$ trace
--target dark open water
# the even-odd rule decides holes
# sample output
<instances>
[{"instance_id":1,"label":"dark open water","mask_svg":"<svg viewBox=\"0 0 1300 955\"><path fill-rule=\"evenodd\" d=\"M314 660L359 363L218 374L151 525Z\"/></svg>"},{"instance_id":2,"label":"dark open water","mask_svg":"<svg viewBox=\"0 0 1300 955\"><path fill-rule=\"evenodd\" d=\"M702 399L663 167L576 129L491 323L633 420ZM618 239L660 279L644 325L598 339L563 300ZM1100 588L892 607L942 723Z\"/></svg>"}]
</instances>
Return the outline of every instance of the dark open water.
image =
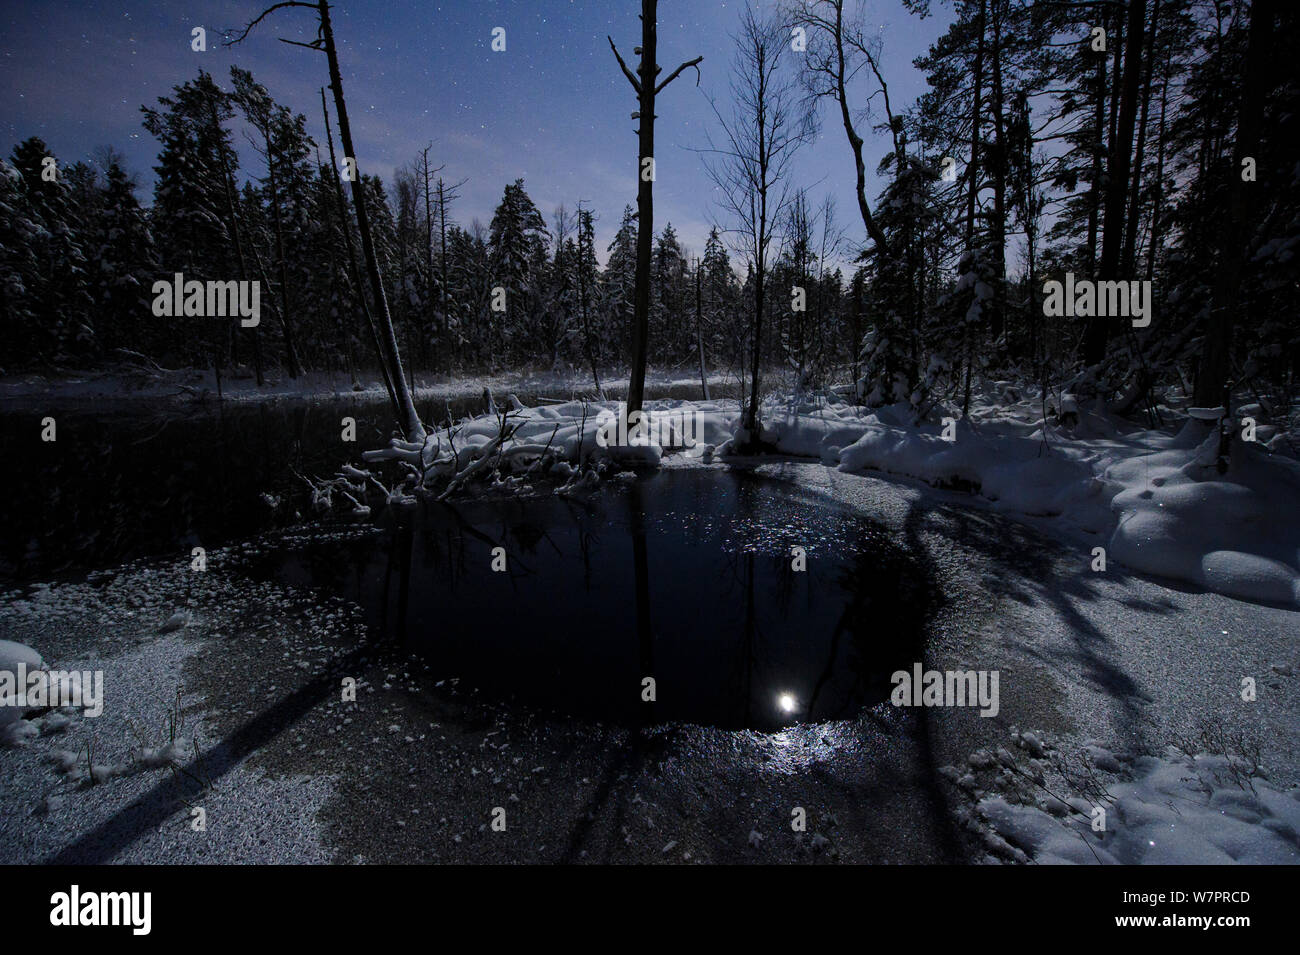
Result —
<instances>
[{"instance_id":1,"label":"dark open water","mask_svg":"<svg viewBox=\"0 0 1300 955\"><path fill-rule=\"evenodd\" d=\"M771 728L794 720L839 718L887 697L889 674L916 661L935 595L921 565L877 525L788 485L735 470L667 470L635 480L613 480L582 502L541 494L520 500L432 503L376 515L374 528L279 536L274 531L308 517L303 486L292 472L326 475L387 438L387 406L361 402L240 407L202 416L59 414L57 443L40 442L39 414L0 414L0 439L18 451L0 507L3 535L0 574L11 583L102 569L141 555L187 560L191 548L270 536L231 571L353 600L363 607L373 631L401 641L430 662L435 674L491 695L590 719L635 724L680 720L727 727ZM357 444L339 442L339 419L346 414L357 419ZM790 547L807 549L807 571L792 570ZM506 549L506 571L491 570L494 547ZM655 702L642 700L646 677L655 679Z\"/></svg>"}]
</instances>

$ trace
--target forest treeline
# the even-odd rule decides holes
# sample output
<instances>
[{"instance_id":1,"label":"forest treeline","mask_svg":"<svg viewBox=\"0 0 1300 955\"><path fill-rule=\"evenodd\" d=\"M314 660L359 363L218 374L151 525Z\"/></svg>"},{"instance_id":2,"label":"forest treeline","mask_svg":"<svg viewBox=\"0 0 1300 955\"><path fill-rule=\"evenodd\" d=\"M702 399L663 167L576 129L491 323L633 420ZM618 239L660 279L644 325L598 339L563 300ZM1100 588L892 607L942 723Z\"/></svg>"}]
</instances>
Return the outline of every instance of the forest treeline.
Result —
<instances>
[{"instance_id":1,"label":"forest treeline","mask_svg":"<svg viewBox=\"0 0 1300 955\"><path fill-rule=\"evenodd\" d=\"M915 62L929 88L909 109L893 104L879 63L890 54L862 18L868 6L851 0L797 0L774 10L746 9L736 33L734 64L704 64L731 77L731 100L717 103L719 126L700 155L729 197L703 250L686 249L669 223L653 235L648 360L681 369L787 367L797 388L855 379L866 402L969 400L972 377L1011 378L1108 400L1116 411L1149 408L1153 385L1180 384L1202 404L1219 404L1227 387L1289 403L1300 362L1298 243L1300 239L1300 86L1288 56L1300 39L1296 14L1284 0L1141 0L1092 2L956 0L951 27ZM346 201L338 140L308 136L306 110L320 116L327 103L282 105L244 69L218 79L204 72L142 110L143 127L159 144L149 205L113 149L65 165L36 137L18 144L0 170L0 362L3 372L92 366L124 357L262 376L375 367L377 347L362 317L366 283L359 278L355 212ZM362 170L361 185L394 327L408 371L420 374L527 366L578 367L593 375L628 363L636 272L637 217L629 203L599 264L592 207L538 210L521 180L506 184L490 224L457 220L458 179L426 148L385 183ZM151 286L180 272L188 279L261 281L261 325L154 317ZM1081 279L1152 282L1155 315L1147 328L1109 318L1045 317L1043 283L1069 273ZM857 208L845 211L771 161L797 152L817 125L855 159ZM913 16L930 15L928 0L904 0ZM866 169L874 168L884 189L868 195Z\"/></svg>"}]
</instances>

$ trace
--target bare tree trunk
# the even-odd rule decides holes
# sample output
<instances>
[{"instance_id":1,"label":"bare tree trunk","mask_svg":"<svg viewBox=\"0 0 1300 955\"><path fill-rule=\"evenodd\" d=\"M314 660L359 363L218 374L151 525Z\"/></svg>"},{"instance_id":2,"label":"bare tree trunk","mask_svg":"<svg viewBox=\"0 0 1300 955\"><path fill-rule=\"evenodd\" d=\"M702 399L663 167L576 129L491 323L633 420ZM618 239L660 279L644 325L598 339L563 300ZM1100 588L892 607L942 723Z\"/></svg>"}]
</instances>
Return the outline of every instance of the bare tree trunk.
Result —
<instances>
[{"instance_id":1,"label":"bare tree trunk","mask_svg":"<svg viewBox=\"0 0 1300 955\"><path fill-rule=\"evenodd\" d=\"M229 165L224 149L219 149L222 171L223 187L228 210L229 220L228 230L235 249L240 269L240 280L246 280L248 272L240 232L239 223L240 217L237 208ZM261 387L264 383L264 375L259 330L255 325L252 329L254 344L254 360L257 386ZM210 104L213 125L219 125L214 104Z\"/></svg>"},{"instance_id":2,"label":"bare tree trunk","mask_svg":"<svg viewBox=\"0 0 1300 955\"><path fill-rule=\"evenodd\" d=\"M400 413L399 422L407 440L423 440L425 432L413 403L412 395L402 372L402 364L375 251L366 210L362 183L358 172L350 182L367 273L377 313L381 341L392 375L392 381ZM318 7L325 50L327 55L330 77L345 158L356 158L344 97L338 60L327 0L320 0Z\"/></svg>"},{"instance_id":3,"label":"bare tree trunk","mask_svg":"<svg viewBox=\"0 0 1300 955\"><path fill-rule=\"evenodd\" d=\"M841 121L853 153L855 165L855 192L859 209L866 231L882 254L888 254L888 243L884 234L873 218L866 195L866 169L863 154L864 141L856 130L848 103L845 53L844 49L843 0L835 0L835 18L834 40L836 48L836 98L841 108Z\"/></svg>"},{"instance_id":4,"label":"bare tree trunk","mask_svg":"<svg viewBox=\"0 0 1300 955\"><path fill-rule=\"evenodd\" d=\"M1136 240L1139 222L1142 178L1154 72L1154 65L1160 7L1160 0L1154 0L1144 68L1145 74L1141 103L1141 113L1137 128L1137 142L1134 155L1134 162L1121 264L1124 276L1136 276Z\"/></svg>"},{"instance_id":5,"label":"bare tree trunk","mask_svg":"<svg viewBox=\"0 0 1300 955\"><path fill-rule=\"evenodd\" d=\"M440 176L438 183L438 207L440 243L440 302L442 342L444 350L448 352L448 371L451 367L448 345L450 324L447 312L449 273L447 251L447 198L443 180Z\"/></svg>"},{"instance_id":6,"label":"bare tree trunk","mask_svg":"<svg viewBox=\"0 0 1300 955\"><path fill-rule=\"evenodd\" d=\"M268 179L278 262L282 308L280 318L285 344L289 377L295 379L300 376L302 370L292 334L288 283L282 219L276 182L275 160L268 126L264 133L267 156Z\"/></svg>"},{"instance_id":7,"label":"bare tree trunk","mask_svg":"<svg viewBox=\"0 0 1300 955\"><path fill-rule=\"evenodd\" d=\"M422 150L422 177L424 188L424 203L426 215L426 262L428 282L432 282L434 277L433 226L430 172L428 159L429 145ZM427 340L421 343L425 351L424 358L428 359ZM432 328L436 328L436 323L430 323Z\"/></svg>"},{"instance_id":8,"label":"bare tree trunk","mask_svg":"<svg viewBox=\"0 0 1300 955\"><path fill-rule=\"evenodd\" d=\"M702 274L701 263L697 260L695 269L696 287L695 307L696 317L697 345L703 400L710 400L709 388L705 366L702 330Z\"/></svg>"},{"instance_id":9,"label":"bare tree trunk","mask_svg":"<svg viewBox=\"0 0 1300 955\"><path fill-rule=\"evenodd\" d=\"M1088 268L1091 273L1097 271L1100 215L1103 170L1106 78L1107 57L1103 55L1098 57L1095 77L1096 93L1093 118L1094 130L1088 212L1087 241Z\"/></svg>"},{"instance_id":10,"label":"bare tree trunk","mask_svg":"<svg viewBox=\"0 0 1300 955\"><path fill-rule=\"evenodd\" d=\"M973 74L970 156L966 170L969 176L969 185L965 234L965 244L973 269L975 261L975 225L978 206L977 200L980 180L979 167L981 105L985 43L986 0L981 0L977 24L978 37ZM968 321L963 323L963 348L965 369L962 410L963 418L968 414L971 393L973 361L971 335Z\"/></svg>"},{"instance_id":11,"label":"bare tree trunk","mask_svg":"<svg viewBox=\"0 0 1300 955\"><path fill-rule=\"evenodd\" d=\"M1005 291L1006 201L1007 161L1003 112L1004 102L1002 59L1003 40L1001 11L1004 0L992 0L992 20L993 34L991 48L992 74L989 106L994 126L994 144L991 167L994 190L994 207L991 228L991 240L994 275L996 279L990 319L990 337L995 342L1003 336L1006 299Z\"/></svg>"},{"instance_id":12,"label":"bare tree trunk","mask_svg":"<svg viewBox=\"0 0 1300 955\"><path fill-rule=\"evenodd\" d=\"M656 61L657 47L657 0L642 0L642 37L640 66L635 77L628 68L610 38L609 42L625 75L638 95L639 142L638 165L638 222L632 346L632 365L626 410L629 416L642 408L648 348L648 332L650 297L650 278L653 232L654 108L657 92L666 86L688 66L697 66L702 57L683 63L661 83L657 83L659 68Z\"/></svg>"},{"instance_id":13,"label":"bare tree trunk","mask_svg":"<svg viewBox=\"0 0 1300 955\"><path fill-rule=\"evenodd\" d=\"M752 353L752 372L750 398L746 414L745 425L751 443L757 442L759 423L758 413L760 385L761 350L765 295L766 260L768 203L767 186L763 185L759 190L759 218L758 251L755 257L754 331ZM759 152L759 182L765 184L767 179L766 149L763 143L764 131L762 108L760 104L758 116L758 126L760 131Z\"/></svg>"},{"instance_id":14,"label":"bare tree trunk","mask_svg":"<svg viewBox=\"0 0 1300 955\"><path fill-rule=\"evenodd\" d=\"M373 317L367 301L361 279L346 210L346 204L338 174L338 168L323 87L321 91L323 113L326 128L331 167L333 173L339 223L345 242L348 266L358 300L368 327L381 373L396 417L400 421L401 411L393 385L391 376Z\"/></svg>"},{"instance_id":15,"label":"bare tree trunk","mask_svg":"<svg viewBox=\"0 0 1300 955\"><path fill-rule=\"evenodd\" d=\"M648 329L650 298L650 279L653 233L653 177L647 174L645 162L648 157L653 164L654 149L655 95L657 36L657 0L642 0L642 53L639 71L641 86L639 102L638 221L632 347L632 365L627 410L628 414L642 409L648 349Z\"/></svg>"},{"instance_id":16,"label":"bare tree trunk","mask_svg":"<svg viewBox=\"0 0 1300 955\"><path fill-rule=\"evenodd\" d=\"M1158 131L1156 168L1151 231L1147 257L1145 278L1149 281L1153 279L1157 255L1160 248L1164 193L1164 179L1168 97L1172 55L1172 50L1167 50L1162 75L1161 110Z\"/></svg>"},{"instance_id":17,"label":"bare tree trunk","mask_svg":"<svg viewBox=\"0 0 1300 955\"><path fill-rule=\"evenodd\" d=\"M448 186L440 175L437 184L437 213L439 224L440 250L440 306L441 318L439 330L445 358L445 366L449 373L453 366L453 357L451 353L450 322L448 312L449 261L447 250L447 232L449 209L452 203L460 198L458 189L468 181L464 179L457 183Z\"/></svg>"}]
</instances>

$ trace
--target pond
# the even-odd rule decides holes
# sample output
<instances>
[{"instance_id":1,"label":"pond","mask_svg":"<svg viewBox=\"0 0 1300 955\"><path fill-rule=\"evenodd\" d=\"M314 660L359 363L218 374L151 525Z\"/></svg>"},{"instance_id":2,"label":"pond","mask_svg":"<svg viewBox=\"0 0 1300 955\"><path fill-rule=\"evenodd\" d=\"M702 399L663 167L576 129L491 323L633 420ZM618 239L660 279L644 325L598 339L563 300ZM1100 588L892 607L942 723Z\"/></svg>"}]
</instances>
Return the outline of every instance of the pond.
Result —
<instances>
[{"instance_id":1,"label":"pond","mask_svg":"<svg viewBox=\"0 0 1300 955\"><path fill-rule=\"evenodd\" d=\"M731 728L770 729L797 721L843 718L888 696L890 674L917 661L937 595L923 565L879 525L794 485L722 467L666 470L638 478L623 474L580 501L543 492L517 499L430 503L377 514L375 526L270 536L238 559L234 572L356 602L377 638L393 640L427 660L434 676L497 698L589 720L634 725L681 721ZM304 496L293 471L325 474L359 452L338 442L339 417L356 416L361 447L375 446L387 421L383 405L339 402L307 408L265 406L198 420L149 422L85 415L62 420L57 443L42 447L32 434L33 460L4 506L6 560L12 576L103 567L143 553L174 553L187 560L189 546L252 539L291 521ZM16 440L13 416L0 418L8 440Z\"/></svg>"},{"instance_id":2,"label":"pond","mask_svg":"<svg viewBox=\"0 0 1300 955\"><path fill-rule=\"evenodd\" d=\"M245 565L251 576L345 597L364 608L372 631L401 642L428 661L435 675L501 698L590 719L637 725L669 721L769 729L792 722L845 717L888 696L890 674L918 659L933 598L923 569L875 524L806 496L797 489L740 471L682 469L609 484L582 503L544 495L519 500L422 505L385 517L378 535L327 535L260 552ZM806 569L795 569L792 546L806 549Z\"/></svg>"}]
</instances>

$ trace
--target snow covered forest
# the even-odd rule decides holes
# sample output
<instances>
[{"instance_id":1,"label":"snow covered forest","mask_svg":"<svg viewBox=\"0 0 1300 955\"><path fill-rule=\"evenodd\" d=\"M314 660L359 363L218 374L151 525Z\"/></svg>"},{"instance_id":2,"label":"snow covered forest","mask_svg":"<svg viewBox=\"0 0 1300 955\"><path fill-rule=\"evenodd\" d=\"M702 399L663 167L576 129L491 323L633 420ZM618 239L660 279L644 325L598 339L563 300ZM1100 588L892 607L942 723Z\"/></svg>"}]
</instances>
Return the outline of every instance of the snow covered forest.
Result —
<instances>
[{"instance_id":1,"label":"snow covered forest","mask_svg":"<svg viewBox=\"0 0 1300 955\"><path fill-rule=\"evenodd\" d=\"M855 380L869 404L905 400L922 410L939 395L965 401L972 378L1012 378L1140 415L1166 387L1183 389L1202 407L1222 404L1226 387L1263 403L1278 422L1289 414L1300 353L1294 310L1300 229L1300 178L1294 158L1297 88L1284 54L1296 37L1296 19L1286 3L1185 0L1070 4L972 0L951 5L952 25L916 64L930 90L908 107L892 101L876 67L891 51L862 22L863 4L809 0L739 25L737 63L708 65L733 71L738 90L754 87L753 53L764 53L770 135L793 152L819 122L821 135L840 139L859 167L857 209L837 208L809 184L759 177L767 200L762 223L740 221L746 183L729 178L755 102L724 106L699 160L717 166L727 193L704 249L686 249L669 222L656 227L650 262L648 360L657 366L786 369L801 388ZM377 366L375 343L363 320L354 211L344 200L339 144L307 135L306 112L319 119L327 101L283 103L238 66L222 77L201 72L156 102L141 104L143 129L159 143L152 194L143 196L111 147L85 157L58 156L58 177L43 175L51 151L35 136L15 145L0 175L0 349L4 373L95 366L130 353L166 367L191 366L262 376ZM634 208L595 210L577 201L540 211L522 181L507 182L490 223L458 221L456 197L468 170L426 148L386 182L362 170L360 182L399 345L409 374L519 367L625 368L630 359L638 223ZM253 329L232 322L195 327L151 314L152 283L177 272L199 280L259 279L268 320ZM1146 328L1103 317L1070 321L1044 318L1044 283L1069 273L1084 279L1152 282L1155 312ZM614 241L597 250L592 223L594 214L619 216ZM875 167L886 186L867 195L863 168ZM916 17L928 14L928 2L907 3Z\"/></svg>"}]
</instances>

